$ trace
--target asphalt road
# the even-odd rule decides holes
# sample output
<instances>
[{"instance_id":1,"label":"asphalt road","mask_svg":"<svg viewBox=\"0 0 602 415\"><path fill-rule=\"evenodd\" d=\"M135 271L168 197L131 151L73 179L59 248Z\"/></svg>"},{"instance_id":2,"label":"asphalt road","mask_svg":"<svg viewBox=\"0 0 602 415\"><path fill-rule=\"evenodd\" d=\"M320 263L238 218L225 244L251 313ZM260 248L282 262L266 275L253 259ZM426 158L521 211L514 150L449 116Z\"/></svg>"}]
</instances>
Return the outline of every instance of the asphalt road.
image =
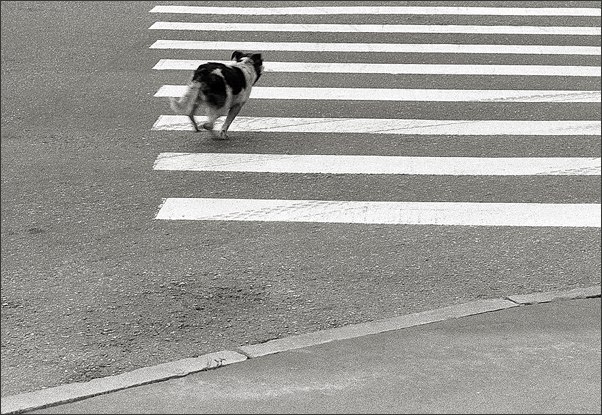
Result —
<instances>
[{"instance_id":1,"label":"asphalt road","mask_svg":"<svg viewBox=\"0 0 602 415\"><path fill-rule=\"evenodd\" d=\"M152 170L159 152L202 152L504 157L600 157L600 136L530 137L379 136L360 134L231 133L230 141L214 141L199 133L150 131L158 115L171 113L165 100L152 97L162 84L184 84L190 75L185 71L153 71L159 58L226 60L232 51L163 51L148 48L157 38L235 41L437 43L450 40L450 35L391 35L188 32L172 33L147 29L155 21L168 18L149 13L155 2L2 2L1 238L2 246L2 396L117 374L142 367L281 337L426 310L478 299L589 286L600 283L600 228L418 226L248 222L158 221L154 219L163 197L267 198L345 200L600 203L600 176L422 176L167 172ZM255 100L245 106L240 116L413 118L426 119L600 120L600 104L536 103L409 103ZM525 77L395 76L345 76L271 73L262 77L258 85L394 88L600 89L600 78ZM517 64L600 66L600 56L473 55L265 52L266 61ZM452 35L454 43L540 44L600 46L599 36L522 36ZM600 26L599 18L525 17L497 18L473 16L456 18L454 24L518 24ZM387 17L246 17L244 21L387 23ZM403 24L445 24L441 16L406 16ZM599 2L520 2L523 6L536 5L599 7ZM199 17L181 15L170 20L199 21ZM237 21L233 16L219 16L219 21ZM269 2L273 6L295 2Z\"/></svg>"}]
</instances>

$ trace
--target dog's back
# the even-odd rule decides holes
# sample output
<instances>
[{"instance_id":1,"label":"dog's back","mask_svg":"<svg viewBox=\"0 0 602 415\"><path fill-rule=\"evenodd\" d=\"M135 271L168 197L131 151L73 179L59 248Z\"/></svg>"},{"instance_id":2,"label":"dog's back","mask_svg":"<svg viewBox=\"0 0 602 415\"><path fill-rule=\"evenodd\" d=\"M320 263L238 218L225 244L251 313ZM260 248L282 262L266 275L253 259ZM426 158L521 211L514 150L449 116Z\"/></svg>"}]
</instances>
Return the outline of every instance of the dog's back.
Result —
<instances>
[{"instance_id":1,"label":"dog's back","mask_svg":"<svg viewBox=\"0 0 602 415\"><path fill-rule=\"evenodd\" d=\"M201 99L214 108L229 107L237 101L244 102L248 98L248 94L245 94L248 88L247 81L244 73L236 64L232 65L228 65L220 63L210 62L199 66L193 75L192 82L198 82L200 86Z\"/></svg>"}]
</instances>

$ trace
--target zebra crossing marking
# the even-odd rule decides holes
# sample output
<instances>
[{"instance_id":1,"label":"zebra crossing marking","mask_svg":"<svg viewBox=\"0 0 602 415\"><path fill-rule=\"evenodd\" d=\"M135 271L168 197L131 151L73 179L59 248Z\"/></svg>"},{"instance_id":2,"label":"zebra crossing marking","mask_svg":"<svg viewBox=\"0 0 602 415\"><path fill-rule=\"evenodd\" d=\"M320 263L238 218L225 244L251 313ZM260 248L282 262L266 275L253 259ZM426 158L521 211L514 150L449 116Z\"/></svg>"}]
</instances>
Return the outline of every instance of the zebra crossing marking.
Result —
<instances>
[{"instance_id":1,"label":"zebra crossing marking","mask_svg":"<svg viewBox=\"0 0 602 415\"><path fill-rule=\"evenodd\" d=\"M148 29L157 30L203 31L229 31L244 32L248 31L259 32L302 32L325 33L414 33L437 34L511 34L534 35L565 35L598 36L602 33L599 27L539 26L488 26L466 25L395 25L387 24L383 25L365 24L286 24L264 23L239 23L185 22L168 22L160 21L152 24Z\"/></svg>"},{"instance_id":2,"label":"zebra crossing marking","mask_svg":"<svg viewBox=\"0 0 602 415\"><path fill-rule=\"evenodd\" d=\"M600 227L600 204L556 204L534 203L491 203L457 202L401 202L301 200L206 198L166 198L155 217L160 220L240 221L295 222L363 224L416 225L482 226L579 227Z\"/></svg>"},{"instance_id":3,"label":"zebra crossing marking","mask_svg":"<svg viewBox=\"0 0 602 415\"><path fill-rule=\"evenodd\" d=\"M532 158L442 157L367 156L361 155L301 155L279 154L217 153L185 153L167 152L159 154L154 164L154 170L182 171L217 171L240 172L350 174L394 174L417 175L493 175L497 176L540 175L601 175L601 158L552 158L536 157Z\"/></svg>"},{"instance_id":4,"label":"zebra crossing marking","mask_svg":"<svg viewBox=\"0 0 602 415\"><path fill-rule=\"evenodd\" d=\"M220 7L159 5L151 9L151 13L211 14L216 15L341 15L348 14L371 15L470 15L497 16L601 16L600 8L565 8L561 7L547 8L492 7L441 7L397 6L375 6L301 7Z\"/></svg>"},{"instance_id":5,"label":"zebra crossing marking","mask_svg":"<svg viewBox=\"0 0 602 415\"><path fill-rule=\"evenodd\" d=\"M496 120L444 120L398 119L347 118L299 118L277 117L247 117L239 116L234 121L228 131L260 132L334 133L356 133L410 135L464 135L487 136L510 135L534 135L538 136L573 135L600 136L601 121L591 120L550 121ZM179 115L160 115L151 130L188 131L194 130L187 116ZM215 124L215 128L219 129L224 120L222 116ZM204 116L195 116L197 123L207 121Z\"/></svg>"},{"instance_id":6,"label":"zebra crossing marking","mask_svg":"<svg viewBox=\"0 0 602 415\"><path fill-rule=\"evenodd\" d=\"M563 91L543 90L477 90L455 89L396 89L374 88L349 88L275 87L254 87L251 92L250 99L311 100L398 101L461 102L596 102L601 102L601 91L575 91L567 90ZM163 85L154 96L159 97L182 97L187 89L187 85Z\"/></svg>"},{"instance_id":7,"label":"zebra crossing marking","mask_svg":"<svg viewBox=\"0 0 602 415\"><path fill-rule=\"evenodd\" d=\"M307 73L351 73L394 74L469 75L522 76L566 76L601 77L601 68L597 66L564 66L542 65L497 65L429 64L395 64L361 63L309 62L271 62L264 62L264 72L271 72L296 73L302 72ZM160 59L153 69L158 70L193 70L209 60L164 59ZM226 63L230 61L215 61L211 62Z\"/></svg>"},{"instance_id":8,"label":"zebra crossing marking","mask_svg":"<svg viewBox=\"0 0 602 415\"><path fill-rule=\"evenodd\" d=\"M600 227L600 204L417 202L400 202L195 198L165 198L155 219L175 220L263 221L418 225ZM154 170L221 171L289 173L480 175L600 175L600 158L537 158L417 157L209 153L160 153L154 164ZM426 120L408 119L237 117L229 131L396 134L402 135L531 136L600 136L601 121ZM151 45L150 49L291 51L298 52L356 52L565 55L600 56L600 48L595 46L440 44L335 43L281 42L239 42L171 40L159 39ZM257 99L339 99L397 101L569 102L600 102L600 91L472 90L338 88L296 88L256 87L251 97ZM577 27L444 25L386 25L237 23L156 22L148 29L165 30L355 33L455 33L584 36L600 36L600 26ZM231 15L392 15L397 14L509 16L600 16L600 8L436 7L238 7L156 6L150 12ZM265 62L265 72L424 74L544 76L600 76L600 66L382 64L298 62ZM151 129L176 131L193 130L187 116L160 115ZM153 68L159 70L192 70L205 61L194 60L162 59ZM163 85L154 96L182 96L183 85ZM223 117L215 124L220 128Z\"/></svg>"},{"instance_id":9,"label":"zebra crossing marking","mask_svg":"<svg viewBox=\"0 0 602 415\"><path fill-rule=\"evenodd\" d=\"M176 49L199 50L245 50L315 52L375 52L398 53L454 53L477 54L522 54L601 55L601 48L594 46L560 46L538 45L493 45L471 44L398 44L376 43L318 43L296 42L243 42L219 41L170 40L159 39L150 46L151 49Z\"/></svg>"}]
</instances>

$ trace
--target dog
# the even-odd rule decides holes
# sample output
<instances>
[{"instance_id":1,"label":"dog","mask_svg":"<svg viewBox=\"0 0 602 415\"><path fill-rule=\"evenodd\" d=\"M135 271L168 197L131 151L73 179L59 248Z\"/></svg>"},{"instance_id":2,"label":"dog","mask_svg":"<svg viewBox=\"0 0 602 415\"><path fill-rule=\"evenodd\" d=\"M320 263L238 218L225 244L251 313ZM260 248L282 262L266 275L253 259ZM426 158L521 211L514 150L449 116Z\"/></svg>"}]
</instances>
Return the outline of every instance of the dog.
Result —
<instances>
[{"instance_id":1,"label":"dog","mask_svg":"<svg viewBox=\"0 0 602 415\"><path fill-rule=\"evenodd\" d=\"M185 93L180 99L170 98L170 107L175 113L187 115L194 126L195 131L200 132L193 115L200 107L204 108L208 120L201 127L211 132L214 138L223 139L228 139L227 132L232 122L249 98L252 87L259 79L263 71L263 59L261 53L244 53L240 51L233 51L230 62L226 63L209 62L200 65L195 71ZM226 118L218 134L213 128L217 118L226 114Z\"/></svg>"}]
</instances>

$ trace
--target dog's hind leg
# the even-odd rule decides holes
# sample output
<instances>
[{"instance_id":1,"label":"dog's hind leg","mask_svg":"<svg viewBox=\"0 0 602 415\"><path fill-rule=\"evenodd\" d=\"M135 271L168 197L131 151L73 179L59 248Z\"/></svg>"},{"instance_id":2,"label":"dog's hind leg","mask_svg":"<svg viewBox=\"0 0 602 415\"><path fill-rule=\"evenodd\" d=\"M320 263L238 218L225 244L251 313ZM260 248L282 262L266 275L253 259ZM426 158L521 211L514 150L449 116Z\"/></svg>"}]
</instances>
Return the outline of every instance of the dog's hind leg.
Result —
<instances>
[{"instance_id":1,"label":"dog's hind leg","mask_svg":"<svg viewBox=\"0 0 602 415\"><path fill-rule=\"evenodd\" d=\"M220 138L223 139L228 139L227 132L232 122L241 110L242 106L241 104L234 104L230 109L228 113L225 121L221 129L220 134Z\"/></svg>"},{"instance_id":2,"label":"dog's hind leg","mask_svg":"<svg viewBox=\"0 0 602 415\"><path fill-rule=\"evenodd\" d=\"M194 104L192 108L191 107L191 111L188 115L189 118L191 122L194 127L195 131L198 132L200 131L198 127L194 118L194 115L198 107L198 104Z\"/></svg>"}]
</instances>

